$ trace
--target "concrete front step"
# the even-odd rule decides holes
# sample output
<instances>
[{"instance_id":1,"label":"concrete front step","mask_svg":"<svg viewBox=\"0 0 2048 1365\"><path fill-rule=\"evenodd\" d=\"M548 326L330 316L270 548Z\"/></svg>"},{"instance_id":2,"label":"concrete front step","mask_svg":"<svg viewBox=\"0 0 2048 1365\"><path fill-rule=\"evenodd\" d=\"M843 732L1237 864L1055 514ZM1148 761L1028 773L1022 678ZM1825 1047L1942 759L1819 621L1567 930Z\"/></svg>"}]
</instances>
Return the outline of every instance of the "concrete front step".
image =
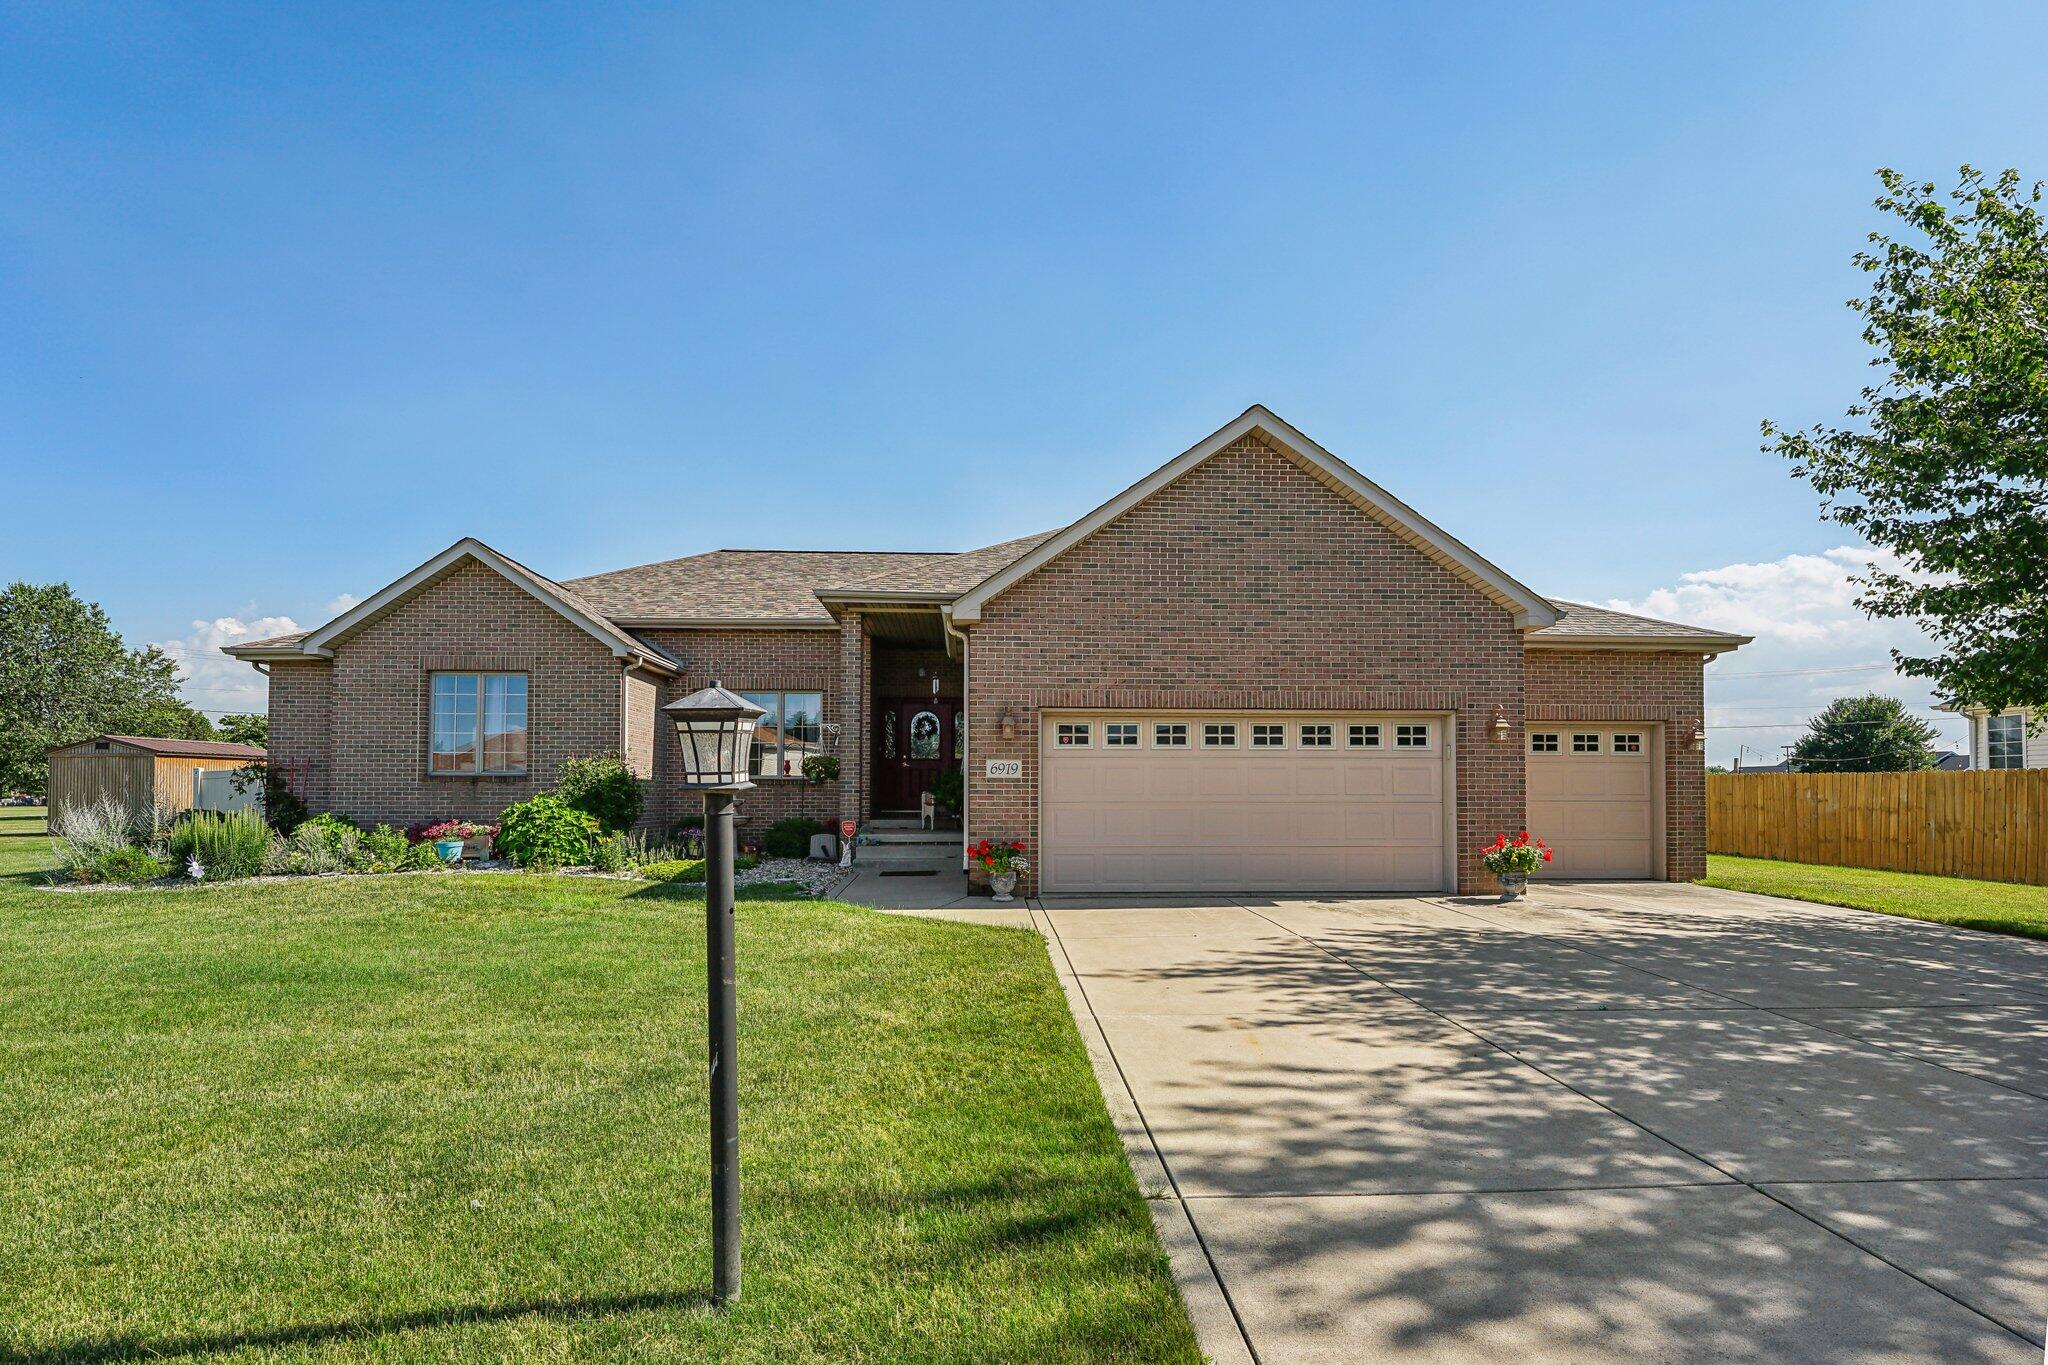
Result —
<instances>
[{"instance_id":1,"label":"concrete front step","mask_svg":"<svg viewBox=\"0 0 2048 1365\"><path fill-rule=\"evenodd\" d=\"M960 847L961 839L957 831L902 830L890 829L878 830L870 827L863 832L872 843L879 845Z\"/></svg>"},{"instance_id":2,"label":"concrete front step","mask_svg":"<svg viewBox=\"0 0 2048 1365\"><path fill-rule=\"evenodd\" d=\"M863 866L886 867L927 867L959 871L961 860L957 847L936 848L920 845L871 844L858 846L855 853L856 862Z\"/></svg>"}]
</instances>

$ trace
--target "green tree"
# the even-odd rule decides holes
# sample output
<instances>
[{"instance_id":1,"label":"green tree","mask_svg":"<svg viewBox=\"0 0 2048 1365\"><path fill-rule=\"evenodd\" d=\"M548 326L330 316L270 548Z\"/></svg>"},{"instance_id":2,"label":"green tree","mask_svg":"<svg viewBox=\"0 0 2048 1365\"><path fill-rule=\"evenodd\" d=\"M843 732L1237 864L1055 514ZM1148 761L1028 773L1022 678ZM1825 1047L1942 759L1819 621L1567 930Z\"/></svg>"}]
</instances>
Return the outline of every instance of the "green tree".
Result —
<instances>
[{"instance_id":1,"label":"green tree","mask_svg":"<svg viewBox=\"0 0 2048 1365\"><path fill-rule=\"evenodd\" d=\"M1868 297L1848 303L1864 319L1863 338L1880 353L1870 363L1886 374L1848 408L1849 426L1790 431L1765 423L1766 440L1823 496L1823 514L1898 555L1900 570L1874 569L1861 579L1860 607L1876 617L1915 619L1941 647L1926 657L1893 651L1902 672L1934 680L1939 691L1954 701L1990 707L2048 707L2048 373L2048 225L2041 214L2042 184L2026 186L2012 169L1991 182L1965 165L1957 188L1942 197L1933 183L1911 184L1891 169L1880 171L1879 209L1896 219L1897 236L1874 231L1855 263L1873 278Z\"/></svg>"},{"instance_id":2,"label":"green tree","mask_svg":"<svg viewBox=\"0 0 2048 1365\"><path fill-rule=\"evenodd\" d=\"M1881 772L1926 770L1935 766L1936 756L1932 744L1938 733L1934 726L1909 714L1899 699L1870 693L1866 696L1837 699L1809 724L1809 731L1793 747L1789 756L1796 770L1822 772Z\"/></svg>"},{"instance_id":3,"label":"green tree","mask_svg":"<svg viewBox=\"0 0 2048 1365\"><path fill-rule=\"evenodd\" d=\"M46 791L47 779L46 747L106 732L204 739L214 732L204 716L179 701L176 664L155 647L128 650L100 607L77 597L67 584L35 585L16 581L0 593L0 790Z\"/></svg>"},{"instance_id":4,"label":"green tree","mask_svg":"<svg viewBox=\"0 0 2048 1365\"><path fill-rule=\"evenodd\" d=\"M214 723L217 736L224 741L267 748L268 715L244 713L223 715Z\"/></svg>"}]
</instances>

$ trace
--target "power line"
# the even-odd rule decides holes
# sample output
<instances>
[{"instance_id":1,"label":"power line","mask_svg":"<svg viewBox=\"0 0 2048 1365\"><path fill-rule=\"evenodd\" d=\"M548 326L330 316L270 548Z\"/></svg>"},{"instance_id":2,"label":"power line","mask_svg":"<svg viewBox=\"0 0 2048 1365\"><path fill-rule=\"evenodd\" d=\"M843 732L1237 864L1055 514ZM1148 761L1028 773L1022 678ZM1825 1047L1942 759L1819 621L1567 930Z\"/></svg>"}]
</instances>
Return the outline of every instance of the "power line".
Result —
<instances>
[{"instance_id":1,"label":"power line","mask_svg":"<svg viewBox=\"0 0 2048 1365\"><path fill-rule=\"evenodd\" d=\"M1894 669L1895 665L1889 662L1848 666L1826 667L1738 673L1713 673L1708 675L1710 680L1724 680L1742 678L1759 678L1801 676Z\"/></svg>"}]
</instances>

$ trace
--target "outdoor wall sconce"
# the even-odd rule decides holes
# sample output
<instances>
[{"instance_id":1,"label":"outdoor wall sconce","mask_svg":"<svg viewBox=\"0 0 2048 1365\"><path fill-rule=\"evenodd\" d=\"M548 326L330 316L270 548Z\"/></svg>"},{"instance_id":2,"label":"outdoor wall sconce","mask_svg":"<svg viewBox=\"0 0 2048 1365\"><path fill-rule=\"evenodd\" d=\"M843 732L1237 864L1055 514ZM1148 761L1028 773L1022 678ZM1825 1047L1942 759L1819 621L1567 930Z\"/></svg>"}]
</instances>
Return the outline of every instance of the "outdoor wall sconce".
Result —
<instances>
[{"instance_id":1,"label":"outdoor wall sconce","mask_svg":"<svg viewBox=\"0 0 2048 1365\"><path fill-rule=\"evenodd\" d=\"M1695 752L1703 751L1705 745L1706 735L1702 725L1695 722L1689 737L1689 748Z\"/></svg>"},{"instance_id":2,"label":"outdoor wall sconce","mask_svg":"<svg viewBox=\"0 0 2048 1365\"><path fill-rule=\"evenodd\" d=\"M1511 723L1502 704L1496 703L1491 723L1491 734L1494 741L1504 741L1508 739L1511 729Z\"/></svg>"},{"instance_id":3,"label":"outdoor wall sconce","mask_svg":"<svg viewBox=\"0 0 2048 1365\"><path fill-rule=\"evenodd\" d=\"M998 721L999 730L1004 739L1012 739L1016 738L1018 719L1010 708L1006 705Z\"/></svg>"}]
</instances>

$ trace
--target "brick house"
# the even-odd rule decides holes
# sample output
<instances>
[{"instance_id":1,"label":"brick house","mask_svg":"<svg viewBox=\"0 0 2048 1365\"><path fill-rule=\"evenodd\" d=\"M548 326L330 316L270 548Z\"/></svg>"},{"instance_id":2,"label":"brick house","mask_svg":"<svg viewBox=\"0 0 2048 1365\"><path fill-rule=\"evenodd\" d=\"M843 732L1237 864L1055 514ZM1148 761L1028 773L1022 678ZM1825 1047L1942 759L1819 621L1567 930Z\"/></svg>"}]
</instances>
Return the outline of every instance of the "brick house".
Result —
<instances>
[{"instance_id":1,"label":"brick house","mask_svg":"<svg viewBox=\"0 0 2048 1365\"><path fill-rule=\"evenodd\" d=\"M564 758L616 749L650 782L649 825L665 828L690 801L677 790L678 746L657 708L714 680L763 704L754 790L741 797L742 837L788 814L857 822L911 809L944 769L965 769L963 839L1022 839L1034 857L1027 892L1205 889L1363 891L1489 888L1476 850L1497 832L1531 828L1559 850L1552 875L1692 879L1704 873L1703 665L1747 638L1544 598L1483 559L1264 408L1257 406L1064 529L963 553L718 551L556 583L474 539L461 541L317 630L228 648L269 674L271 758L294 774L309 805L371 821L486 816L549 785ZM840 760L836 780L806 781L801 760L818 753Z\"/></svg>"}]
</instances>

